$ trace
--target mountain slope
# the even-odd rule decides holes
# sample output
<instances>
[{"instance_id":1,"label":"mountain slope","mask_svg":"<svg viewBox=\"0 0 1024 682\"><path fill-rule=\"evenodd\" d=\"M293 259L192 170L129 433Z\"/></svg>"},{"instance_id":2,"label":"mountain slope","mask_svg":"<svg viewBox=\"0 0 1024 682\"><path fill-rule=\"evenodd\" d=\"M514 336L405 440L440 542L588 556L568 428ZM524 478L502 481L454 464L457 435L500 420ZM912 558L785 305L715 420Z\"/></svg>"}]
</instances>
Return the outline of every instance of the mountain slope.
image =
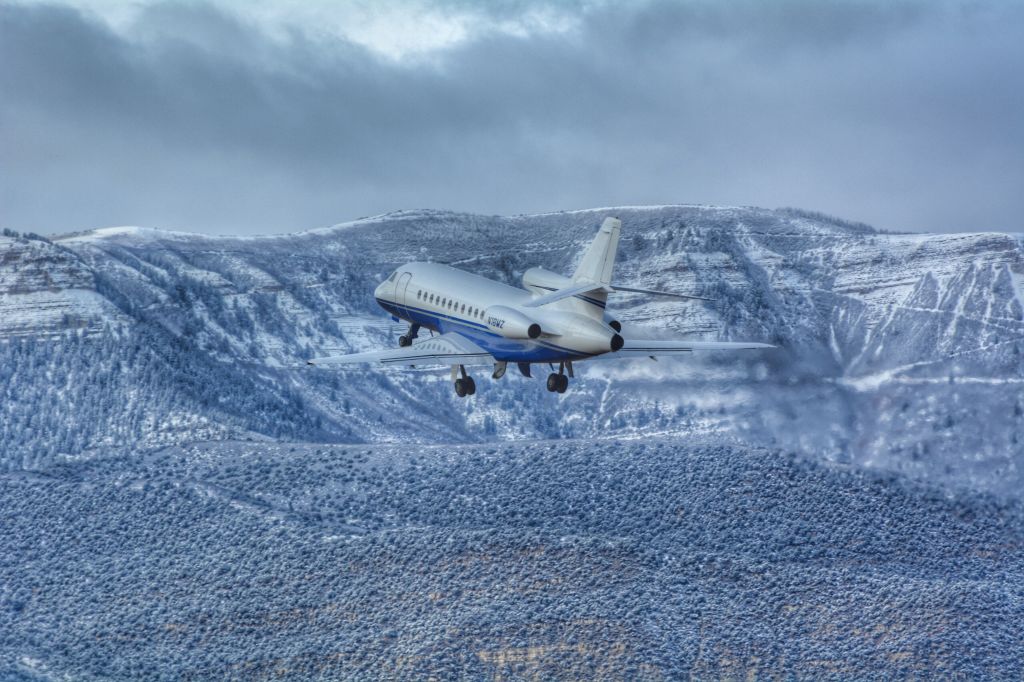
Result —
<instances>
[{"instance_id":1,"label":"mountain slope","mask_svg":"<svg viewBox=\"0 0 1024 682\"><path fill-rule=\"evenodd\" d=\"M610 208L532 216L492 217L429 211L401 212L293 235L256 238L211 237L133 228L102 230L47 243L5 239L0 244L0 283L22 277L0 297L6 311L4 335L35 338L29 350L4 343L5 367L28 362L46 366L50 379L36 372L9 390L4 400L23 403L22 415L5 435L8 465L49 458L104 447L156 445L184 438L191 425L174 434L168 423L219 425L197 434L213 438L238 436L330 440L454 442L514 437L596 437L716 432L842 462L871 465L1004 492L1021 490L1024 445L1022 246L1019 238L1000 234L889 235L827 217L798 211L692 206ZM611 213L624 223L616 280L710 297L706 305L622 295L612 306L624 324L654 327L664 335L769 341L781 345L779 351L739 357L717 354L664 362L582 363L582 376L563 397L511 373L499 383L482 377L474 400L457 401L443 372L317 371L301 364L312 355L392 345L401 329L376 309L371 290L396 264L429 258L514 283L533 264L568 272L604 216ZM149 405L155 386L167 391L180 416L166 421L155 408L148 426L105 438L102 427L91 437L70 441L61 424L31 425L59 406L66 415L81 408L54 384L72 385L91 370L70 361L40 361L68 343L98 348L88 367L113 363L127 339L165 358L122 385L106 382L92 390L108 423L122 420L125 394ZM11 274L29 272L30 255L55 281ZM52 311L74 308L75 314L38 313L33 301L44 293ZM60 444L39 456L41 432ZM271 404L255 410L247 401L257 394ZM66 328L82 328L77 342Z\"/></svg>"},{"instance_id":2,"label":"mountain slope","mask_svg":"<svg viewBox=\"0 0 1024 682\"><path fill-rule=\"evenodd\" d=\"M0 475L0 677L18 674L46 679L652 679L776 677L854 679L929 677L1015 679L1023 672L1024 516L1020 507L976 495L954 497L891 477L800 461L770 450L741 448L706 438L692 441L649 439L645 442L571 441L420 447L211 443Z\"/></svg>"}]
</instances>

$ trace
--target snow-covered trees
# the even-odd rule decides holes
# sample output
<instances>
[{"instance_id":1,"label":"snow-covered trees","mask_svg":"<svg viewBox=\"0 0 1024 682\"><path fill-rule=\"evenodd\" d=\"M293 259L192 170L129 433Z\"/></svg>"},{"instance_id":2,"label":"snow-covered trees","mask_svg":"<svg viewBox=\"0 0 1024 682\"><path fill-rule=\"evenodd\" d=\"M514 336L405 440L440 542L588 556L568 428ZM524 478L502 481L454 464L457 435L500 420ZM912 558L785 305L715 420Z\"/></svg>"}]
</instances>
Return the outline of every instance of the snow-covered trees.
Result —
<instances>
[{"instance_id":1,"label":"snow-covered trees","mask_svg":"<svg viewBox=\"0 0 1024 682\"><path fill-rule=\"evenodd\" d=\"M421 448L238 443L205 443L151 453L50 466L32 475L8 473L0 481L0 676L35 658L54 674L97 679L433 677L668 678L695 676L867 677L1017 675L1024 669L1017 626L1024 614L1017 593L1024 582L1024 514L1020 506L982 497L955 497L887 478L813 465L772 451L746 451L709 441L686 444L649 438L645 443L561 441L529 444Z\"/></svg>"}]
</instances>

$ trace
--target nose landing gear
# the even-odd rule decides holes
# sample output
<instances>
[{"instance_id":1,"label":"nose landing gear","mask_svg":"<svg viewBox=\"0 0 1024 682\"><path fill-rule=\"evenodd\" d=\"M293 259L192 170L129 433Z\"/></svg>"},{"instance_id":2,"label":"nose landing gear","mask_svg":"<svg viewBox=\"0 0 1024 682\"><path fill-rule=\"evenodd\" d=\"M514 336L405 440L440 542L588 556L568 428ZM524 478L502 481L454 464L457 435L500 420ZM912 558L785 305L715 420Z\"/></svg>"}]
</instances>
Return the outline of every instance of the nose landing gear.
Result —
<instances>
[{"instance_id":1,"label":"nose landing gear","mask_svg":"<svg viewBox=\"0 0 1024 682\"><path fill-rule=\"evenodd\" d=\"M406 347L412 344L413 340L417 339L420 326L418 323L413 323L410 328L408 333L399 337L398 341L400 347Z\"/></svg>"}]
</instances>

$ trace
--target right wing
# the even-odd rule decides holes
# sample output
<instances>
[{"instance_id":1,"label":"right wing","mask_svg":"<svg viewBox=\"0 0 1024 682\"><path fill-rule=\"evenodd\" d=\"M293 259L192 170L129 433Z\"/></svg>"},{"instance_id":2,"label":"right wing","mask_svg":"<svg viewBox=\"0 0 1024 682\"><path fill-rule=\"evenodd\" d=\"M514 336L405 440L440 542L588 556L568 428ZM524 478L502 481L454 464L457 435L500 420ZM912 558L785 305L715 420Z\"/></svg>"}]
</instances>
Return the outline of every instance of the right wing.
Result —
<instances>
[{"instance_id":1,"label":"right wing","mask_svg":"<svg viewBox=\"0 0 1024 682\"><path fill-rule=\"evenodd\" d=\"M621 286L614 284L610 288L615 292L622 292L639 293L659 296L663 296L682 299L712 301L713 299L690 295L654 290Z\"/></svg>"},{"instance_id":2,"label":"right wing","mask_svg":"<svg viewBox=\"0 0 1024 682\"><path fill-rule=\"evenodd\" d=\"M776 348L772 344L753 342L717 342L632 339L626 339L622 348L617 351L602 354L593 359L613 359L617 357L648 357L674 355L705 350L754 350Z\"/></svg>"},{"instance_id":3,"label":"right wing","mask_svg":"<svg viewBox=\"0 0 1024 682\"><path fill-rule=\"evenodd\" d=\"M676 293L614 285L608 286L591 282L583 282L574 284L541 296L534 298L522 305L526 307L539 307L560 300L593 291L600 291L606 294L620 292L638 293L659 296L663 296L680 299L712 301L712 299L696 296Z\"/></svg>"},{"instance_id":4,"label":"right wing","mask_svg":"<svg viewBox=\"0 0 1024 682\"><path fill-rule=\"evenodd\" d=\"M386 365L474 365L491 364L495 362L494 357L472 342L459 334L447 333L436 337L425 338L407 347L380 351L373 351L337 356L311 359L306 363L315 366L333 366L366 363L380 363Z\"/></svg>"}]
</instances>

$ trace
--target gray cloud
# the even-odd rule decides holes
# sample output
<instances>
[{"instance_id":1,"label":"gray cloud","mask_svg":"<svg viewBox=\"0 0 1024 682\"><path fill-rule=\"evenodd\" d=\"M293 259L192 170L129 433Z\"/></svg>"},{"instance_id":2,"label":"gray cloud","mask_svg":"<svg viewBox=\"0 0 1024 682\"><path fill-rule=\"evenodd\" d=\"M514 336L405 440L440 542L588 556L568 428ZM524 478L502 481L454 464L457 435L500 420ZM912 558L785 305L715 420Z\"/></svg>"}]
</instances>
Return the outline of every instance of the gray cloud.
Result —
<instances>
[{"instance_id":1,"label":"gray cloud","mask_svg":"<svg viewBox=\"0 0 1024 682\"><path fill-rule=\"evenodd\" d=\"M146 8L130 31L117 32L64 6L0 4L0 224L17 229L54 232L125 223L210 232L284 232L400 208L431 207L494 213L516 213L617 204L697 202L813 208L897 230L1021 230L1019 189L1024 183L1024 86L1018 72L1024 61L1024 11L1009 4L820 2L795 1L775 3L655 2L589 6L574 31L517 36L491 32L420 60L393 62L351 43L293 29L282 39L210 5L169 3ZM536 2L498 4L501 17L544 6Z\"/></svg>"}]
</instances>

